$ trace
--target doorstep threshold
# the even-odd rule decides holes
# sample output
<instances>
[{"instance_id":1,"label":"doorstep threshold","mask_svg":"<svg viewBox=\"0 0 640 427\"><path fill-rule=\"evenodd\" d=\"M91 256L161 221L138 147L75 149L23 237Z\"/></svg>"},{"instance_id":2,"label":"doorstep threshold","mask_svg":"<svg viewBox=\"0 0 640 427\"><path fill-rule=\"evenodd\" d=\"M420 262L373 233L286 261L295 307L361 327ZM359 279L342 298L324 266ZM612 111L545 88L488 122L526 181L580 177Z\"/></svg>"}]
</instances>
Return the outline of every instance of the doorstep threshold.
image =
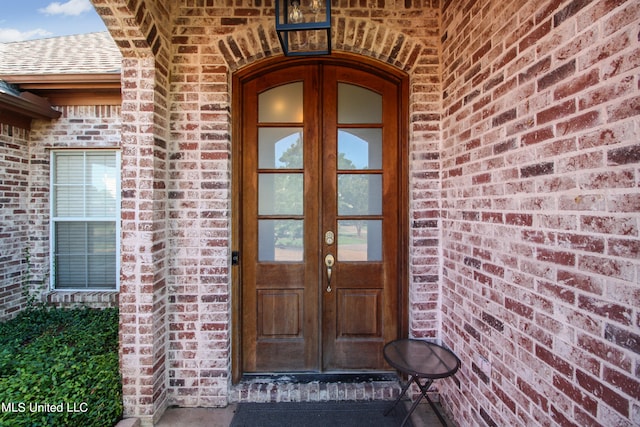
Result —
<instances>
[{"instance_id":1,"label":"doorstep threshold","mask_svg":"<svg viewBox=\"0 0 640 427\"><path fill-rule=\"evenodd\" d=\"M271 373L249 374L244 374L241 379L241 383L249 384L252 383L296 383L301 384L318 382L319 383L358 383L375 382L398 381L398 375L394 372L355 372L343 373L345 372L333 373L299 372L294 373Z\"/></svg>"}]
</instances>

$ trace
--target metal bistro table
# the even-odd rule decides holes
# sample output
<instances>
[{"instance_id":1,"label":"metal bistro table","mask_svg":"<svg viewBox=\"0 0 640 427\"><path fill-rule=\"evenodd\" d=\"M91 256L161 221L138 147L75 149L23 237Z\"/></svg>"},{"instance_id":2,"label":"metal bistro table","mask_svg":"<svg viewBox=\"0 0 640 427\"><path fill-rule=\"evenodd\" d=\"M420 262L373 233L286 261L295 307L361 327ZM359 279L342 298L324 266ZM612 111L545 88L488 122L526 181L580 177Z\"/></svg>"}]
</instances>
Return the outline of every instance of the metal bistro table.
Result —
<instances>
[{"instance_id":1,"label":"metal bistro table","mask_svg":"<svg viewBox=\"0 0 640 427\"><path fill-rule=\"evenodd\" d=\"M388 415L391 411L401 400L406 393L412 382L416 383L422 393L412 405L402 423L403 427L423 397L425 397L443 425L447 425L445 420L426 393L434 380L448 377L454 375L460 367L460 359L450 350L440 345L422 340L410 339L399 339L386 344L383 350L385 360L393 367L402 373L410 376L409 380L403 388L399 396L390 408L385 411L384 416Z\"/></svg>"}]
</instances>

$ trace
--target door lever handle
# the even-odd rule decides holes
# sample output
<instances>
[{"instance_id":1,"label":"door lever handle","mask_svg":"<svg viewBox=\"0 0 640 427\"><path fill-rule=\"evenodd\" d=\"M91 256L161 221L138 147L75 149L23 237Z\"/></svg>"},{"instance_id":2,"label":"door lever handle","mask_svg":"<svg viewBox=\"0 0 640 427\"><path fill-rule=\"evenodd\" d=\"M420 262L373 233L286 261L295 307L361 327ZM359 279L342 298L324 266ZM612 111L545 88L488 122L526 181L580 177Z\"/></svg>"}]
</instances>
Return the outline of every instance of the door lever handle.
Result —
<instances>
[{"instance_id":1,"label":"door lever handle","mask_svg":"<svg viewBox=\"0 0 640 427\"><path fill-rule=\"evenodd\" d=\"M332 290L331 285L332 269L335 263L335 259L333 255L331 254L327 254L324 259L326 268L327 270L327 278L328 282L326 290L327 292L331 292Z\"/></svg>"}]
</instances>

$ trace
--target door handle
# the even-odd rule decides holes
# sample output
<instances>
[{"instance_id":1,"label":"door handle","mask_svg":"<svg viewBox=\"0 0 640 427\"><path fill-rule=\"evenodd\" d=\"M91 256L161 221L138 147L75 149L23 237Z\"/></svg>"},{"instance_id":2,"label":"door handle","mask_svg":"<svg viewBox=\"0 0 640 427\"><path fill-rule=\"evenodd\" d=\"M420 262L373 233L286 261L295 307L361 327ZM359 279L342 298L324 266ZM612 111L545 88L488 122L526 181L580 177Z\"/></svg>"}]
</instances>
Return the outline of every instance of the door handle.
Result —
<instances>
[{"instance_id":1,"label":"door handle","mask_svg":"<svg viewBox=\"0 0 640 427\"><path fill-rule=\"evenodd\" d=\"M328 282L326 290L327 292L331 292L332 290L331 285L332 269L335 263L335 259L333 255L331 254L327 254L324 260L327 271L327 278Z\"/></svg>"}]
</instances>

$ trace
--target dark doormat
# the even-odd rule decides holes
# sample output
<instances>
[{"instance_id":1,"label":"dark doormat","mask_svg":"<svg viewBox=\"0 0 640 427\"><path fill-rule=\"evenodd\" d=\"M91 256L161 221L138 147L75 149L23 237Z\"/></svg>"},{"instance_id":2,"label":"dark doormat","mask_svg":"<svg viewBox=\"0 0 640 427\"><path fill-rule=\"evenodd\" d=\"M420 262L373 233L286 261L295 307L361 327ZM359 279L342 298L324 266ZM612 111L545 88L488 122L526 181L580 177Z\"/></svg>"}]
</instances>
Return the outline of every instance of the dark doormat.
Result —
<instances>
[{"instance_id":1,"label":"dark doormat","mask_svg":"<svg viewBox=\"0 0 640 427\"><path fill-rule=\"evenodd\" d=\"M384 413L394 402L386 401L333 401L329 402L307 402L295 403L291 402L271 403L239 403L230 427L292 427L296 426L313 427L326 427L330 426L343 427L395 427L400 426L407 413L404 402L400 403L385 417ZM411 420L408 420L406 426L411 427Z\"/></svg>"}]
</instances>

